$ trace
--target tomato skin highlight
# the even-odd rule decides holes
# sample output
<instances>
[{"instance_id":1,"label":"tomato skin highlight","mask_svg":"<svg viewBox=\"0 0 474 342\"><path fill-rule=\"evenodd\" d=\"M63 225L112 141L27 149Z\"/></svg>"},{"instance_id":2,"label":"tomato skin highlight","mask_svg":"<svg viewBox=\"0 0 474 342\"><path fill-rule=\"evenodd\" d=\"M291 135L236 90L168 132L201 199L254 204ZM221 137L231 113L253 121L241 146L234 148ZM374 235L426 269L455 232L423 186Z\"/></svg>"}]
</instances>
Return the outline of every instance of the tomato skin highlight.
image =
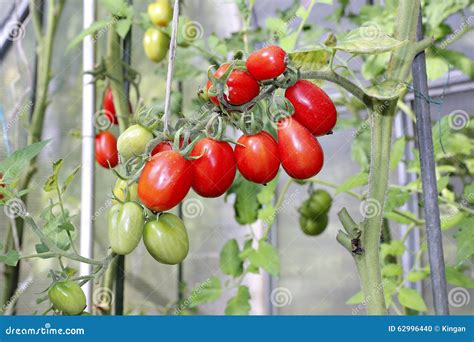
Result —
<instances>
[{"instance_id":1,"label":"tomato skin highlight","mask_svg":"<svg viewBox=\"0 0 474 342\"><path fill-rule=\"evenodd\" d=\"M157 212L169 210L181 202L189 191L192 181L192 168L190 162L175 151L170 150L161 152L154 156L146 163L138 182L138 195L142 203L150 209Z\"/></svg>"},{"instance_id":2,"label":"tomato skin highlight","mask_svg":"<svg viewBox=\"0 0 474 342\"><path fill-rule=\"evenodd\" d=\"M147 11L151 21L156 25L163 27L167 26L172 19L173 14L173 10L168 0L156 0L155 2L148 5Z\"/></svg>"},{"instance_id":3,"label":"tomato skin highlight","mask_svg":"<svg viewBox=\"0 0 474 342\"><path fill-rule=\"evenodd\" d=\"M267 132L263 131L253 135L244 135L239 138L235 147L235 156L238 168L243 177L250 181L261 184L265 184L274 179L278 172L280 164L277 141Z\"/></svg>"},{"instance_id":4,"label":"tomato skin highlight","mask_svg":"<svg viewBox=\"0 0 474 342\"><path fill-rule=\"evenodd\" d=\"M229 143L208 138L204 138L198 141L191 152L190 156L194 157L201 156L200 158L191 160L192 170L193 173L192 186L195 192L204 197L218 197L225 193L231 186L236 174L236 163L233 150Z\"/></svg>"},{"instance_id":5,"label":"tomato skin highlight","mask_svg":"<svg viewBox=\"0 0 474 342\"><path fill-rule=\"evenodd\" d=\"M48 291L48 296L53 305L54 309L61 311L67 315L77 315L81 313L85 309L86 305L86 299L84 293L79 285L75 282L68 280L55 283Z\"/></svg>"},{"instance_id":6,"label":"tomato skin highlight","mask_svg":"<svg viewBox=\"0 0 474 342\"><path fill-rule=\"evenodd\" d=\"M247 72L240 70L233 70L229 76L226 83L229 90L229 95L224 95L225 100L232 105L242 105L254 99L259 93L260 87L257 81ZM229 63L223 63L213 75L218 78L222 76L229 67ZM214 104L219 105L219 101L217 96L209 96L210 99ZM208 91L212 84L212 83L208 80L206 87Z\"/></svg>"},{"instance_id":7,"label":"tomato skin highlight","mask_svg":"<svg viewBox=\"0 0 474 342\"><path fill-rule=\"evenodd\" d=\"M337 121L337 113L335 105L326 93L320 88L311 82L306 80L299 80L285 91L285 96L292 104L295 110L292 116L295 119L309 130L314 135L319 136L328 134L334 127Z\"/></svg>"},{"instance_id":8,"label":"tomato skin highlight","mask_svg":"<svg viewBox=\"0 0 474 342\"><path fill-rule=\"evenodd\" d=\"M246 63L246 67L249 73L257 80L267 80L275 78L282 74L286 68L286 63L287 53L281 48L274 45L270 45L254 52L249 56Z\"/></svg>"},{"instance_id":9,"label":"tomato skin highlight","mask_svg":"<svg viewBox=\"0 0 474 342\"><path fill-rule=\"evenodd\" d=\"M169 40L168 36L155 27L151 27L145 32L143 40L143 44L145 53L150 60L156 63L160 62L165 58L168 51L169 44Z\"/></svg>"},{"instance_id":10,"label":"tomato skin highlight","mask_svg":"<svg viewBox=\"0 0 474 342\"><path fill-rule=\"evenodd\" d=\"M290 177L297 179L306 179L315 176L322 168L324 161L323 151L319 143L316 138L312 136L311 132L291 117L280 120L278 130L278 149L281 162L284 169Z\"/></svg>"},{"instance_id":11,"label":"tomato skin highlight","mask_svg":"<svg viewBox=\"0 0 474 342\"><path fill-rule=\"evenodd\" d=\"M127 186L128 181L118 178L116 181L115 186L114 184L113 194L119 201L123 202L127 201L125 194ZM128 200L131 201L138 201L138 196L137 189L138 185L134 182L128 186ZM115 204L119 203L114 198L113 203Z\"/></svg>"},{"instance_id":12,"label":"tomato skin highlight","mask_svg":"<svg viewBox=\"0 0 474 342\"><path fill-rule=\"evenodd\" d=\"M117 148L120 154L124 160L127 160L134 156L137 156L143 154L149 141L153 139L153 134L142 126L136 124L127 128L119 137L117 143Z\"/></svg>"},{"instance_id":13,"label":"tomato skin highlight","mask_svg":"<svg viewBox=\"0 0 474 342\"><path fill-rule=\"evenodd\" d=\"M189 250L189 239L183 221L175 215L170 213L163 213L156 220L148 222L145 226L143 237L145 246L152 257L159 262L164 264L173 265L180 263L186 258Z\"/></svg>"},{"instance_id":14,"label":"tomato skin highlight","mask_svg":"<svg viewBox=\"0 0 474 342\"><path fill-rule=\"evenodd\" d=\"M144 224L144 219L143 210L141 206L134 202L127 202L123 204L120 203L113 206L108 214L108 235L112 251L120 255L126 255L131 253L136 248L142 237Z\"/></svg>"},{"instance_id":15,"label":"tomato skin highlight","mask_svg":"<svg viewBox=\"0 0 474 342\"><path fill-rule=\"evenodd\" d=\"M97 134L95 138L95 158L98 163L105 168L112 168L118 165L118 158L117 141L115 137L110 131L104 131Z\"/></svg>"}]
</instances>

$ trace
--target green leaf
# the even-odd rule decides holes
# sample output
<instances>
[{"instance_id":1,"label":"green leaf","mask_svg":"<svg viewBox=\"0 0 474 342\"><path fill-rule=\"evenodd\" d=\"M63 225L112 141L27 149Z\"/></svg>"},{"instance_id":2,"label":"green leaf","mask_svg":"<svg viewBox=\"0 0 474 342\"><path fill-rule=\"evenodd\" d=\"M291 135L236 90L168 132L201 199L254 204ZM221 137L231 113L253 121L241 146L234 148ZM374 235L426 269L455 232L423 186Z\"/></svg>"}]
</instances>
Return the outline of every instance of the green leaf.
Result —
<instances>
[{"instance_id":1,"label":"green leaf","mask_svg":"<svg viewBox=\"0 0 474 342\"><path fill-rule=\"evenodd\" d=\"M337 43L335 49L354 54L373 54L391 51L405 43L389 36L380 30L378 26L375 25L371 26L364 26L351 31Z\"/></svg>"},{"instance_id":2,"label":"green leaf","mask_svg":"<svg viewBox=\"0 0 474 342\"><path fill-rule=\"evenodd\" d=\"M9 184L13 182L18 179L27 167L31 159L37 156L45 146L51 141L49 140L44 141L32 144L22 149L16 151L9 157L4 160L0 163L0 171L3 175L3 179L4 183Z\"/></svg>"},{"instance_id":3,"label":"green leaf","mask_svg":"<svg viewBox=\"0 0 474 342\"><path fill-rule=\"evenodd\" d=\"M384 289L384 293L386 304L386 308L389 308L393 300L392 301L392 297L397 291L397 286L394 282L387 279L384 279L383 283Z\"/></svg>"},{"instance_id":4,"label":"green leaf","mask_svg":"<svg viewBox=\"0 0 474 342\"><path fill-rule=\"evenodd\" d=\"M126 16L129 13L128 6L125 0L99 0L100 4L111 14L119 17Z\"/></svg>"},{"instance_id":5,"label":"green leaf","mask_svg":"<svg viewBox=\"0 0 474 342\"><path fill-rule=\"evenodd\" d=\"M460 52L451 50L443 49L437 49L436 52L439 56L443 57L447 62L462 72L467 76L472 79L474 79L474 63L471 58Z\"/></svg>"},{"instance_id":6,"label":"green leaf","mask_svg":"<svg viewBox=\"0 0 474 342\"><path fill-rule=\"evenodd\" d=\"M395 170L398 164L402 159L404 155L405 151L406 143L406 139L405 137L401 137L395 141L392 146L390 160L390 168L391 170Z\"/></svg>"},{"instance_id":7,"label":"green leaf","mask_svg":"<svg viewBox=\"0 0 474 342\"><path fill-rule=\"evenodd\" d=\"M395 99L399 97L406 87L406 85L402 83L392 80L386 80L375 84L365 89L364 92L368 95L382 101Z\"/></svg>"},{"instance_id":8,"label":"green leaf","mask_svg":"<svg viewBox=\"0 0 474 342\"><path fill-rule=\"evenodd\" d=\"M242 225L254 223L258 217L258 211L261 206L257 199L257 195L260 189L258 185L250 182L244 179L243 179L232 189L235 193L236 197L234 205L235 214L235 218L238 223Z\"/></svg>"},{"instance_id":9,"label":"green leaf","mask_svg":"<svg viewBox=\"0 0 474 342\"><path fill-rule=\"evenodd\" d=\"M227 242L222 249L220 253L220 267L223 273L231 276L236 277L242 274L243 270L243 261L240 259L239 254L240 252L238 244L236 240L232 239Z\"/></svg>"},{"instance_id":10,"label":"green leaf","mask_svg":"<svg viewBox=\"0 0 474 342\"><path fill-rule=\"evenodd\" d=\"M70 42L66 48L66 51L69 51L79 44L86 36L93 34L98 31L100 31L105 30L105 29L113 24L112 20L97 20L99 21L94 21L91 25L91 26L85 29Z\"/></svg>"},{"instance_id":11,"label":"green leaf","mask_svg":"<svg viewBox=\"0 0 474 342\"><path fill-rule=\"evenodd\" d=\"M19 253L15 250L9 250L6 255L0 255L0 262L3 263L4 263L9 266L16 266L20 257Z\"/></svg>"},{"instance_id":12,"label":"green leaf","mask_svg":"<svg viewBox=\"0 0 474 342\"><path fill-rule=\"evenodd\" d=\"M429 80L435 80L446 75L449 71L449 64L444 58L437 56L428 56L426 59L427 75Z\"/></svg>"},{"instance_id":13,"label":"green leaf","mask_svg":"<svg viewBox=\"0 0 474 342\"><path fill-rule=\"evenodd\" d=\"M424 300L420 294L414 289L410 288L404 288L406 287L399 289L398 298L400 304L407 308L409 308L420 312L427 311L427 308Z\"/></svg>"},{"instance_id":14,"label":"green leaf","mask_svg":"<svg viewBox=\"0 0 474 342\"><path fill-rule=\"evenodd\" d=\"M427 1L424 7L424 11L427 19L427 22L431 28L436 28L447 18L458 11L463 9L469 5L469 0L444 0L442 1Z\"/></svg>"},{"instance_id":15,"label":"green leaf","mask_svg":"<svg viewBox=\"0 0 474 342\"><path fill-rule=\"evenodd\" d=\"M260 241L259 245L257 250L253 249L249 252L247 257L250 263L258 267L262 268L272 275L277 276L279 272L280 268L280 262L277 250L270 244L265 241Z\"/></svg>"},{"instance_id":16,"label":"green leaf","mask_svg":"<svg viewBox=\"0 0 474 342\"><path fill-rule=\"evenodd\" d=\"M381 257L384 258L389 255L394 256L401 256L404 252L405 250L405 246L402 241L398 240L393 240L389 242L391 243L385 243L381 244Z\"/></svg>"},{"instance_id":17,"label":"green leaf","mask_svg":"<svg viewBox=\"0 0 474 342\"><path fill-rule=\"evenodd\" d=\"M453 267L449 266L447 266L445 271L446 273L446 278L448 283L455 286L460 286L466 288L474 288L474 280L473 280L467 276L462 272Z\"/></svg>"},{"instance_id":18,"label":"green leaf","mask_svg":"<svg viewBox=\"0 0 474 342\"><path fill-rule=\"evenodd\" d=\"M225 311L225 315L248 315L250 311L251 307L249 302L250 298L249 288L245 285L241 285L238 289L236 296L230 299L227 304Z\"/></svg>"},{"instance_id":19,"label":"green leaf","mask_svg":"<svg viewBox=\"0 0 474 342\"><path fill-rule=\"evenodd\" d=\"M132 23L132 18L127 18L117 21L116 26L116 30L118 35L123 39L125 38L131 27Z\"/></svg>"},{"instance_id":20,"label":"green leaf","mask_svg":"<svg viewBox=\"0 0 474 342\"><path fill-rule=\"evenodd\" d=\"M282 36L286 34L287 32L287 27L288 23L282 19L270 16L268 16L265 22L265 28L278 36Z\"/></svg>"},{"instance_id":21,"label":"green leaf","mask_svg":"<svg viewBox=\"0 0 474 342\"><path fill-rule=\"evenodd\" d=\"M77 174L81 168L81 166L77 166L70 174L65 180L62 187L62 193L66 192L67 189L74 179Z\"/></svg>"},{"instance_id":22,"label":"green leaf","mask_svg":"<svg viewBox=\"0 0 474 342\"><path fill-rule=\"evenodd\" d=\"M352 190L353 189L367 184L368 182L368 173L364 172L360 172L347 179L347 180L336 188L336 194Z\"/></svg>"},{"instance_id":23,"label":"green leaf","mask_svg":"<svg viewBox=\"0 0 474 342\"><path fill-rule=\"evenodd\" d=\"M346 304L351 305L359 304L363 302L364 300L364 295L362 291L359 291L351 297L346 301Z\"/></svg>"},{"instance_id":24,"label":"green leaf","mask_svg":"<svg viewBox=\"0 0 474 342\"><path fill-rule=\"evenodd\" d=\"M456 234L453 235L456 240L457 244L457 262L461 263L471 257L474 253L474 217L465 218L461 223L459 230Z\"/></svg>"},{"instance_id":25,"label":"green leaf","mask_svg":"<svg viewBox=\"0 0 474 342\"><path fill-rule=\"evenodd\" d=\"M74 231L75 231L75 226L70 222L63 222L65 223L61 223L58 227L59 230Z\"/></svg>"},{"instance_id":26,"label":"green leaf","mask_svg":"<svg viewBox=\"0 0 474 342\"><path fill-rule=\"evenodd\" d=\"M388 191L385 209L386 212L389 212L401 206L406 203L409 199L410 197L410 193L401 189L397 188L390 188Z\"/></svg>"},{"instance_id":27,"label":"green leaf","mask_svg":"<svg viewBox=\"0 0 474 342\"><path fill-rule=\"evenodd\" d=\"M474 204L474 182L472 182L464 188L464 197L468 203L473 204Z\"/></svg>"},{"instance_id":28,"label":"green leaf","mask_svg":"<svg viewBox=\"0 0 474 342\"><path fill-rule=\"evenodd\" d=\"M401 210L397 210L401 213L403 213L403 215L401 215L392 211L390 212L384 212L384 218L403 224L409 224L413 222L414 221L409 218L417 219L417 217L412 213L408 211Z\"/></svg>"},{"instance_id":29,"label":"green leaf","mask_svg":"<svg viewBox=\"0 0 474 342\"><path fill-rule=\"evenodd\" d=\"M407 274L407 280L410 282L417 282L424 279L429 276L429 272L425 271L412 271Z\"/></svg>"},{"instance_id":30,"label":"green leaf","mask_svg":"<svg viewBox=\"0 0 474 342\"><path fill-rule=\"evenodd\" d=\"M219 278L213 276L208 279L204 282L195 287L192 291L190 298L190 302L189 307L195 307L202 304L217 300L221 296L222 292L222 287Z\"/></svg>"},{"instance_id":31,"label":"green leaf","mask_svg":"<svg viewBox=\"0 0 474 342\"><path fill-rule=\"evenodd\" d=\"M401 275L403 271L401 266L402 265L390 263L392 264L387 264L383 266L382 271L382 275L385 277L397 277Z\"/></svg>"},{"instance_id":32,"label":"green leaf","mask_svg":"<svg viewBox=\"0 0 474 342\"><path fill-rule=\"evenodd\" d=\"M274 199L275 193L278 183L278 176L264 186L262 186L257 196L257 198L260 204L265 205L272 204Z\"/></svg>"},{"instance_id":33,"label":"green leaf","mask_svg":"<svg viewBox=\"0 0 474 342\"><path fill-rule=\"evenodd\" d=\"M263 221L265 227L272 225L277 215L276 211L273 205L269 204L263 208L258 211L258 219Z\"/></svg>"},{"instance_id":34,"label":"green leaf","mask_svg":"<svg viewBox=\"0 0 474 342\"><path fill-rule=\"evenodd\" d=\"M288 56L295 66L295 67L299 67L303 70L319 70L323 69L328 66L330 55L330 50L326 47L320 45L320 46L309 47L289 53Z\"/></svg>"},{"instance_id":35,"label":"green leaf","mask_svg":"<svg viewBox=\"0 0 474 342\"><path fill-rule=\"evenodd\" d=\"M58 178L59 172L62 166L63 161L64 160L60 159L53 163L53 172L51 176L47 179L42 189L46 192L54 191L57 189L58 183Z\"/></svg>"},{"instance_id":36,"label":"green leaf","mask_svg":"<svg viewBox=\"0 0 474 342\"><path fill-rule=\"evenodd\" d=\"M45 244L41 243L35 245L35 249L37 253L45 253L49 251L49 249Z\"/></svg>"}]
</instances>

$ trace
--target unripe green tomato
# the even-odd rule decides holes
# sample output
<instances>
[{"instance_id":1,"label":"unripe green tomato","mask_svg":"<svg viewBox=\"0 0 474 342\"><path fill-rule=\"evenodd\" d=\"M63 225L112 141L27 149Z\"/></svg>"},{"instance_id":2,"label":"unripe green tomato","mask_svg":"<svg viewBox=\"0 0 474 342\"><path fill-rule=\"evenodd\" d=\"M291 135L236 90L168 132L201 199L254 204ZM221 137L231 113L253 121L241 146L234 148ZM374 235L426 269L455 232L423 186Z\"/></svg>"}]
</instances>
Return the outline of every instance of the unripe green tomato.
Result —
<instances>
[{"instance_id":1,"label":"unripe green tomato","mask_svg":"<svg viewBox=\"0 0 474 342\"><path fill-rule=\"evenodd\" d=\"M326 228L328 224L329 219L327 214L322 214L324 215L321 215L315 219L310 219L306 217L300 216L300 226L302 230L306 235L315 236L321 234Z\"/></svg>"},{"instance_id":2,"label":"unripe green tomato","mask_svg":"<svg viewBox=\"0 0 474 342\"><path fill-rule=\"evenodd\" d=\"M145 53L150 60L157 63L164 59L168 51L169 45L169 37L158 29L156 28L150 28L145 32L143 41L144 49Z\"/></svg>"},{"instance_id":3,"label":"unripe green tomato","mask_svg":"<svg viewBox=\"0 0 474 342\"><path fill-rule=\"evenodd\" d=\"M134 202L138 201L138 194L137 190L138 184L135 182L129 185L128 188L128 201L126 198L125 194L127 186L128 181L119 178L116 182L113 191L114 196L121 202L130 201ZM115 200L113 200L113 204L115 204L120 203Z\"/></svg>"},{"instance_id":4,"label":"unripe green tomato","mask_svg":"<svg viewBox=\"0 0 474 342\"><path fill-rule=\"evenodd\" d=\"M153 139L153 134L141 125L135 124L126 129L119 137L117 143L117 150L124 160L127 160L134 156L138 156L144 153L146 146L149 141Z\"/></svg>"},{"instance_id":5,"label":"unripe green tomato","mask_svg":"<svg viewBox=\"0 0 474 342\"><path fill-rule=\"evenodd\" d=\"M112 251L120 255L126 255L132 252L137 246L143 234L144 222L144 216L142 207L134 202L125 202L127 203L114 205L109 212L108 217L108 232L109 240L111 245Z\"/></svg>"},{"instance_id":6,"label":"unripe green tomato","mask_svg":"<svg viewBox=\"0 0 474 342\"><path fill-rule=\"evenodd\" d=\"M310 199L309 205L313 212L313 215L318 216L320 215L328 212L332 204L332 199L328 192L324 190L320 189L314 191L311 195L309 201Z\"/></svg>"},{"instance_id":7,"label":"unripe green tomato","mask_svg":"<svg viewBox=\"0 0 474 342\"><path fill-rule=\"evenodd\" d=\"M314 216L313 215L313 211L311 207L310 206L308 201L304 201L302 205L298 210L301 216L310 217Z\"/></svg>"},{"instance_id":8,"label":"unripe green tomato","mask_svg":"<svg viewBox=\"0 0 474 342\"><path fill-rule=\"evenodd\" d=\"M145 226L143 237L146 248L153 258L155 258L160 263L173 265L182 262L188 254L189 246L188 236L183 222L180 218L173 214L165 213L159 216L157 220L149 221Z\"/></svg>"},{"instance_id":9,"label":"unripe green tomato","mask_svg":"<svg viewBox=\"0 0 474 342\"><path fill-rule=\"evenodd\" d=\"M169 0L157 0L153 3L149 3L147 12L151 20L155 25L163 27L167 26L172 19L173 15L173 10L170 4Z\"/></svg>"},{"instance_id":10,"label":"unripe green tomato","mask_svg":"<svg viewBox=\"0 0 474 342\"><path fill-rule=\"evenodd\" d=\"M62 311L65 315L77 315L82 313L86 306L86 298L81 288L77 283L72 281L67 280L55 283L48 291L48 295L51 302L56 310Z\"/></svg>"}]
</instances>

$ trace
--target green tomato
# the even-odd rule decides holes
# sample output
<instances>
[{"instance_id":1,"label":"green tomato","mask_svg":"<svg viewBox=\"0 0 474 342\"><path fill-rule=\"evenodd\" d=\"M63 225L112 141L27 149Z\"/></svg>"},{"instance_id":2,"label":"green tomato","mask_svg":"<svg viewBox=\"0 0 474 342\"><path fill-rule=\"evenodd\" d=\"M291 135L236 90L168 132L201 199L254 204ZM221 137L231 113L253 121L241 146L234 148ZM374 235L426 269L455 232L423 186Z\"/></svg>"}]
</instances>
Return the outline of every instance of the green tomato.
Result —
<instances>
[{"instance_id":1,"label":"green tomato","mask_svg":"<svg viewBox=\"0 0 474 342\"><path fill-rule=\"evenodd\" d=\"M119 137L117 143L117 149L120 155L126 160L127 160L134 156L138 156L144 153L146 146L149 141L153 139L153 134L141 125L135 124L126 129Z\"/></svg>"},{"instance_id":2,"label":"green tomato","mask_svg":"<svg viewBox=\"0 0 474 342\"><path fill-rule=\"evenodd\" d=\"M86 306L86 298L80 286L76 283L72 281L67 280L65 281L61 281L56 283L49 289L48 294L49 298L55 309L61 311L67 315L77 315L82 313Z\"/></svg>"},{"instance_id":3,"label":"green tomato","mask_svg":"<svg viewBox=\"0 0 474 342\"><path fill-rule=\"evenodd\" d=\"M309 200L309 205L312 211L314 216L318 216L328 212L332 204L332 199L328 192L325 191L325 190L319 189L311 193Z\"/></svg>"},{"instance_id":4,"label":"green tomato","mask_svg":"<svg viewBox=\"0 0 474 342\"><path fill-rule=\"evenodd\" d=\"M168 23L172 20L173 14L173 10L168 0L158 0L153 3L149 3L147 12L151 20L155 25L164 27L168 25Z\"/></svg>"},{"instance_id":5,"label":"green tomato","mask_svg":"<svg viewBox=\"0 0 474 342\"><path fill-rule=\"evenodd\" d=\"M306 235L315 236L321 234L326 228L328 224L328 216L327 214L323 214L316 218L317 219L312 219L304 216L300 216L300 226L302 230Z\"/></svg>"},{"instance_id":6,"label":"green tomato","mask_svg":"<svg viewBox=\"0 0 474 342\"><path fill-rule=\"evenodd\" d=\"M143 236L145 245L149 253L160 263L173 265L182 262L188 254L189 246L188 236L183 221L175 215L168 213L160 214L159 219L146 223Z\"/></svg>"},{"instance_id":7,"label":"green tomato","mask_svg":"<svg viewBox=\"0 0 474 342\"><path fill-rule=\"evenodd\" d=\"M145 33L143 41L144 49L145 53L150 60L157 63L164 59L168 51L169 43L169 37L163 32L156 28L149 28Z\"/></svg>"},{"instance_id":8,"label":"green tomato","mask_svg":"<svg viewBox=\"0 0 474 342\"><path fill-rule=\"evenodd\" d=\"M125 194L127 187L127 185L128 181L119 178L116 182L113 191L114 196L121 202L130 201L134 202L138 201L138 191L137 193L138 184L135 182L129 185L128 188L128 198L127 200ZM114 200L113 203L115 204L120 203Z\"/></svg>"},{"instance_id":9,"label":"green tomato","mask_svg":"<svg viewBox=\"0 0 474 342\"><path fill-rule=\"evenodd\" d=\"M108 233L112 251L120 255L126 255L132 252L137 246L143 234L144 222L144 216L142 207L134 202L127 202L124 204L117 204L112 207L108 215Z\"/></svg>"}]
</instances>

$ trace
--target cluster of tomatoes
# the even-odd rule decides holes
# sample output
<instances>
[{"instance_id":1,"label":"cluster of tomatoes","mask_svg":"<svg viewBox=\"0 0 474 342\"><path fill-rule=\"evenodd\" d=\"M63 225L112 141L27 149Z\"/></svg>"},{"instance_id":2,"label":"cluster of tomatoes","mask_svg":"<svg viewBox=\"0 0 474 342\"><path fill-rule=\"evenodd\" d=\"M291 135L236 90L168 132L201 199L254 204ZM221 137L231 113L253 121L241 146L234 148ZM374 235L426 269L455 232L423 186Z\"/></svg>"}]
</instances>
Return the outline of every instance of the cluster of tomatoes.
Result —
<instances>
[{"instance_id":1,"label":"cluster of tomatoes","mask_svg":"<svg viewBox=\"0 0 474 342\"><path fill-rule=\"evenodd\" d=\"M156 0L156 1L148 5L148 15L154 26L147 29L144 35L143 42L144 50L147 57L152 61L157 63L164 59L168 50L170 39L168 35L162 31L169 23L172 20L173 12L172 8L168 0Z\"/></svg>"},{"instance_id":2,"label":"cluster of tomatoes","mask_svg":"<svg viewBox=\"0 0 474 342\"><path fill-rule=\"evenodd\" d=\"M318 190L312 191L309 197L302 204L298 211L300 214L299 222L302 230L305 234L312 236L319 235L326 229L329 220L328 213L332 204L332 199L328 192L319 188Z\"/></svg>"}]
</instances>

